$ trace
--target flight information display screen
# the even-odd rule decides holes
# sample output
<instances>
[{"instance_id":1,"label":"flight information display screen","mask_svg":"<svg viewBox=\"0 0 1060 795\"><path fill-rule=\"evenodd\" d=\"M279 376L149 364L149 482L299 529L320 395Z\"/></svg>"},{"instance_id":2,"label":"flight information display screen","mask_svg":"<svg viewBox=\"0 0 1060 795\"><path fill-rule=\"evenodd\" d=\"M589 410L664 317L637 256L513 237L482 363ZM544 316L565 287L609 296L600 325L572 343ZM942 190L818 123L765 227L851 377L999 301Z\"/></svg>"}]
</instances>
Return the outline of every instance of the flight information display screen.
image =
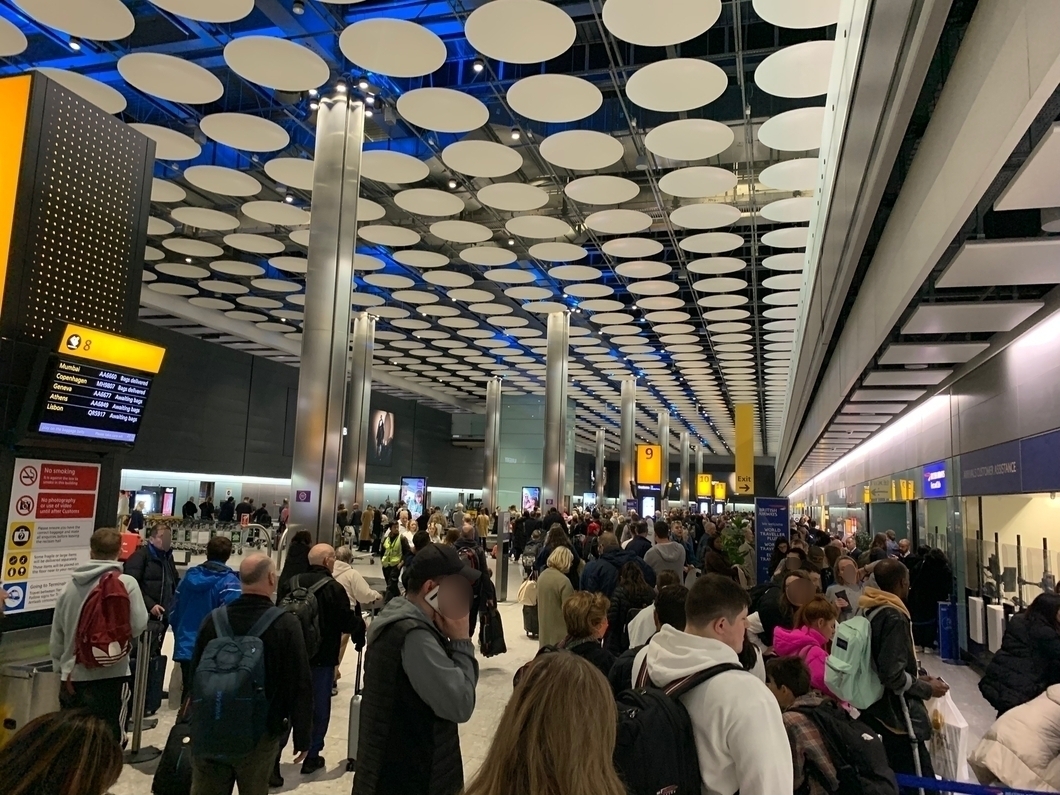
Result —
<instances>
[{"instance_id":1,"label":"flight information display screen","mask_svg":"<svg viewBox=\"0 0 1060 795\"><path fill-rule=\"evenodd\" d=\"M48 365L42 388L42 399L34 429L42 434L128 444L135 442L153 379L150 374L126 372L120 369L54 355Z\"/></svg>"}]
</instances>

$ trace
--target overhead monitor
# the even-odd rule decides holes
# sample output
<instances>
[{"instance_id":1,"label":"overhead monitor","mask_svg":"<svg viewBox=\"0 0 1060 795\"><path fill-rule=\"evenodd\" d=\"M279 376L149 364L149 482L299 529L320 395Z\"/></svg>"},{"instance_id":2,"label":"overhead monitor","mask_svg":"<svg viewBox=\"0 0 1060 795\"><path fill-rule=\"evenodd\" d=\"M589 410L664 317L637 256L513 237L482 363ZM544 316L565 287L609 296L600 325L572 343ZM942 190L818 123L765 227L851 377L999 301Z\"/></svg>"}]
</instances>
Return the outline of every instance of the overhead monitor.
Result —
<instances>
[{"instance_id":1,"label":"overhead monitor","mask_svg":"<svg viewBox=\"0 0 1060 795\"><path fill-rule=\"evenodd\" d=\"M523 486L521 490L521 502L523 510L532 512L540 508L541 492L541 488L534 486L527 487Z\"/></svg>"},{"instance_id":2,"label":"overhead monitor","mask_svg":"<svg viewBox=\"0 0 1060 795\"><path fill-rule=\"evenodd\" d=\"M417 519L424 511L427 492L427 478L410 476L401 478L399 500L404 503L412 520Z\"/></svg>"}]
</instances>

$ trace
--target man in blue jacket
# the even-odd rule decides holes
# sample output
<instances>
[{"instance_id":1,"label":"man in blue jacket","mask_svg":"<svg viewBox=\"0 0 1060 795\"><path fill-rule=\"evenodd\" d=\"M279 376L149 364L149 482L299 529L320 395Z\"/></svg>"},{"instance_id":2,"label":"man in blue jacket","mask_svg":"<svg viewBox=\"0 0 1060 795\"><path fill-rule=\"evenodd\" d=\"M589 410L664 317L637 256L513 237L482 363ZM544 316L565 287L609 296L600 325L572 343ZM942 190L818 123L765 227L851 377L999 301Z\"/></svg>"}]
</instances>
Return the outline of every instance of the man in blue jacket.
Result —
<instances>
[{"instance_id":1,"label":"man in blue jacket","mask_svg":"<svg viewBox=\"0 0 1060 795\"><path fill-rule=\"evenodd\" d=\"M174 659L181 667L183 688L182 697L189 691L192 679L191 661L193 657L199 630L205 618L216 608L230 603L242 595L239 575L225 564L232 553L232 541L227 537L218 535L211 538L206 548L207 562L189 569L177 588L169 618L174 632Z\"/></svg>"},{"instance_id":2,"label":"man in blue jacket","mask_svg":"<svg viewBox=\"0 0 1060 795\"><path fill-rule=\"evenodd\" d=\"M587 564L581 575L581 589L602 594L611 599L617 584L619 571L627 562L634 562L638 564L649 586L655 587L656 573L646 562L633 551L622 549L616 535L610 532L606 532L600 535L598 545L601 555Z\"/></svg>"}]
</instances>

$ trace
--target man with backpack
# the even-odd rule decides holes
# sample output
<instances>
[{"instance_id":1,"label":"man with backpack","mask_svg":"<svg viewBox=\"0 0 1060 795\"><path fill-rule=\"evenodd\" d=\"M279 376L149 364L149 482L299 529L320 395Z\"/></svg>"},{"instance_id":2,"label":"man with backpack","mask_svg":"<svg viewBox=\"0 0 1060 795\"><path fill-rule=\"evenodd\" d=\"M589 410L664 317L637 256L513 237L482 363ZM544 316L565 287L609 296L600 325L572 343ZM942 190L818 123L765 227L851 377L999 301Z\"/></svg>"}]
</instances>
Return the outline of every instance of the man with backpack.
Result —
<instances>
[{"instance_id":1,"label":"man with backpack","mask_svg":"<svg viewBox=\"0 0 1060 795\"><path fill-rule=\"evenodd\" d=\"M124 737L124 714L130 672L129 655L132 640L147 628L148 614L137 580L122 573L122 564L117 560L121 547L120 533L114 528L101 528L94 532L90 541L90 561L78 566L57 600L52 622L49 648L54 670L59 672L63 681L60 692L60 704L63 709L83 709L105 721L119 743Z\"/></svg>"},{"instance_id":2,"label":"man with backpack","mask_svg":"<svg viewBox=\"0 0 1060 795\"><path fill-rule=\"evenodd\" d=\"M869 623L871 667L863 666L861 676L866 679L877 678L873 683L882 692L876 701L863 707L855 703L862 710L861 719L881 735L890 765L896 773L933 777L934 773L926 742L932 737L933 727L925 705L926 699L943 697L950 688L942 680L921 674L914 648L910 615L905 603L910 587L909 569L899 561L890 559L877 563L874 574L878 588L865 587L858 606ZM858 630L860 623L856 617L850 627L843 626L844 633ZM843 699L848 689L843 687L833 692ZM828 669L835 669L835 661L829 658ZM825 682L832 686L827 670ZM841 634L836 639L848 643Z\"/></svg>"},{"instance_id":3,"label":"man with backpack","mask_svg":"<svg viewBox=\"0 0 1060 795\"><path fill-rule=\"evenodd\" d=\"M231 795L235 785L241 795L265 795L287 720L292 730L296 764L304 760L312 741L313 684L303 633L297 618L274 606L271 600L279 579L275 565L266 554L256 553L244 558L239 570L242 596L213 612L200 629L192 661L193 676L191 713L192 791L196 795Z\"/></svg>"},{"instance_id":4,"label":"man with backpack","mask_svg":"<svg viewBox=\"0 0 1060 795\"><path fill-rule=\"evenodd\" d=\"M302 765L301 774L306 775L316 772L325 766L325 760L320 756L330 721L332 693L343 633L350 635L356 649L363 648L365 640L365 623L357 606L351 604L346 590L332 575L336 559L335 549L327 544L318 544L310 549L308 559L310 565L308 571L293 578L290 583L290 592L284 599L282 607L299 618L304 632L311 670L312 684L313 728L309 752Z\"/></svg>"},{"instance_id":5,"label":"man with backpack","mask_svg":"<svg viewBox=\"0 0 1060 795\"><path fill-rule=\"evenodd\" d=\"M684 630L686 624L685 605L689 591L684 585L672 584L659 589L654 604L650 607L655 633L664 626L670 626L680 631ZM609 673L608 678L616 697L623 691L636 685L632 672L641 669L636 660L639 656L642 665L647 642L640 645L632 646L617 657Z\"/></svg>"},{"instance_id":6,"label":"man with backpack","mask_svg":"<svg viewBox=\"0 0 1060 795\"><path fill-rule=\"evenodd\" d=\"M622 549L615 533L605 532L599 536L597 548L599 552L599 557L587 563L581 575L581 589L602 594L611 599L618 581L618 574L623 565L629 562L635 562L641 570L648 585L654 587L656 583L656 573L644 560L633 552Z\"/></svg>"},{"instance_id":7,"label":"man with backpack","mask_svg":"<svg viewBox=\"0 0 1060 795\"><path fill-rule=\"evenodd\" d=\"M616 761L625 772L671 767L682 780L688 776L690 758L695 760L704 795L776 795L792 792L792 764L786 733L776 700L758 676L744 670L739 660L747 629L748 595L734 580L715 574L706 574L697 579L686 600L684 633L671 626L663 626L646 647L641 668L633 667L639 682L663 689L679 702L694 745L694 753L683 752L669 764L664 764L675 748L683 748L684 738L666 736L667 731L647 731L653 741L620 753L623 718L620 713L620 743L616 745ZM654 793L677 781L650 789ZM627 719L637 720L638 713Z\"/></svg>"},{"instance_id":8,"label":"man with backpack","mask_svg":"<svg viewBox=\"0 0 1060 795\"><path fill-rule=\"evenodd\" d=\"M486 580L490 576L485 554L479 543L476 529L470 518L465 518L461 528L461 537L453 544L458 554L470 568L484 574L473 585L471 593L469 619L469 633L472 638L475 632L477 618L483 608L487 589Z\"/></svg>"}]
</instances>

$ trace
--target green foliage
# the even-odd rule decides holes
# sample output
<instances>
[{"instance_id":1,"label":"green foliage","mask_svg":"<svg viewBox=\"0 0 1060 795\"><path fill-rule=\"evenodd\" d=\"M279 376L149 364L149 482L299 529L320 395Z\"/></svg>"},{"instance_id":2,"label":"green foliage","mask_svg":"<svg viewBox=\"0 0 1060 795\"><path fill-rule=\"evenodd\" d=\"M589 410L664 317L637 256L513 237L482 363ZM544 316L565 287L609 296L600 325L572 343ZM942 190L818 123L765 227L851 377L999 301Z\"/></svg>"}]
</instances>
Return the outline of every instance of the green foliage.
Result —
<instances>
[{"instance_id":1,"label":"green foliage","mask_svg":"<svg viewBox=\"0 0 1060 795\"><path fill-rule=\"evenodd\" d=\"M741 517L736 517L729 523L721 533L722 547L730 562L735 565L741 565L746 557L745 546L747 542L746 533L748 526L747 520Z\"/></svg>"}]
</instances>

